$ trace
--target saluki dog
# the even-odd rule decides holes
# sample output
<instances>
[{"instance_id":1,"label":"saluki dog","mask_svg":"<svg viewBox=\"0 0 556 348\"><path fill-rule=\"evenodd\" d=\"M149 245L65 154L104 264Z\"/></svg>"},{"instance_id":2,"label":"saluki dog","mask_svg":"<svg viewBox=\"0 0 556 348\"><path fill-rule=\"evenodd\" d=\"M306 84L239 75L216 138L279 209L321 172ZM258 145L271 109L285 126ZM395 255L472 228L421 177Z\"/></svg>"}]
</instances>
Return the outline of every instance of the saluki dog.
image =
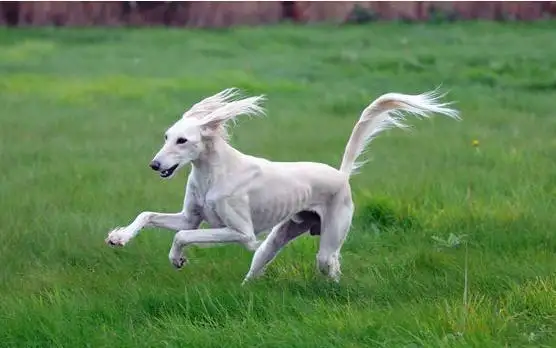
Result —
<instances>
[{"instance_id":1,"label":"saluki dog","mask_svg":"<svg viewBox=\"0 0 556 348\"><path fill-rule=\"evenodd\" d=\"M195 104L165 132L163 146L150 162L150 167L163 178L171 178L181 168L191 163L182 210L177 213L142 212L128 226L111 230L105 240L109 245L124 246L145 227L159 227L176 231L168 257L175 267L180 268L186 263L183 247L194 244L239 243L254 253L250 268L244 279L243 283L259 275L287 243L306 232L320 236L319 247L316 260L318 270L337 282L340 275L340 251L351 225L354 209L349 178L362 163L356 162L371 140L383 130L394 127L405 127L403 112L426 118L435 113L459 120L458 111L449 107L450 103L439 103L442 96L436 90L416 95L389 93L382 95L364 109L348 140L339 169L318 162L276 162L242 153L228 143L227 123L240 115L264 115L263 96L240 98L236 88L228 88ZM269 230L268 236L261 243L256 236ZM201 221L206 221L210 228L200 229Z\"/></svg>"}]
</instances>

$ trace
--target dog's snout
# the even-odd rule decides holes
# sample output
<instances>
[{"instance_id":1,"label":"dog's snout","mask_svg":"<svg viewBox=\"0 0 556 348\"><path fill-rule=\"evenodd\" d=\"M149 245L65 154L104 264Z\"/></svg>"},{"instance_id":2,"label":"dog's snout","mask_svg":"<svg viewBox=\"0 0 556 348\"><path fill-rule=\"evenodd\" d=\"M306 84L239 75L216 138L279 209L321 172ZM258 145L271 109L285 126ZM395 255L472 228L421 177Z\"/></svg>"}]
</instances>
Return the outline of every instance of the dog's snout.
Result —
<instances>
[{"instance_id":1,"label":"dog's snout","mask_svg":"<svg viewBox=\"0 0 556 348\"><path fill-rule=\"evenodd\" d=\"M153 160L149 165L154 171L158 171L159 170L161 165L159 161Z\"/></svg>"}]
</instances>

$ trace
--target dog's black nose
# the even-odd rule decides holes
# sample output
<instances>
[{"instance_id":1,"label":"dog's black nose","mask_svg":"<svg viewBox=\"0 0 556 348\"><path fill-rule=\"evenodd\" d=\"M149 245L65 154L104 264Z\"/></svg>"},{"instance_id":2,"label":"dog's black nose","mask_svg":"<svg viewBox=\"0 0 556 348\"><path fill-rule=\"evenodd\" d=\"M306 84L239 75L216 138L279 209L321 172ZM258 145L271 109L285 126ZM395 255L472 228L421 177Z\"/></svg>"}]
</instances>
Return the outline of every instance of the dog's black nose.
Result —
<instances>
[{"instance_id":1,"label":"dog's black nose","mask_svg":"<svg viewBox=\"0 0 556 348\"><path fill-rule=\"evenodd\" d=\"M155 160L153 160L149 165L154 171L158 171L160 168L160 162L159 162Z\"/></svg>"}]
</instances>

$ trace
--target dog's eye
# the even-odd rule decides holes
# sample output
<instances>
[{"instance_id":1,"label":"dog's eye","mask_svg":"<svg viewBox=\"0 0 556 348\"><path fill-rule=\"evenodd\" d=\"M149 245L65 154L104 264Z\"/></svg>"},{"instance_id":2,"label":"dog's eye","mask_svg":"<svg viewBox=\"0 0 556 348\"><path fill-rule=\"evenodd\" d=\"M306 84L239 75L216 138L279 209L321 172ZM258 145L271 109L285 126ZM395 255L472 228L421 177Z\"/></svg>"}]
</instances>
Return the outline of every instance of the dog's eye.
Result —
<instances>
[{"instance_id":1,"label":"dog's eye","mask_svg":"<svg viewBox=\"0 0 556 348\"><path fill-rule=\"evenodd\" d=\"M165 133L164 138L165 141L166 139L167 141L168 137Z\"/></svg>"},{"instance_id":2,"label":"dog's eye","mask_svg":"<svg viewBox=\"0 0 556 348\"><path fill-rule=\"evenodd\" d=\"M181 137L177 139L176 142L178 144L183 144L187 142L187 139L183 138L181 138Z\"/></svg>"}]
</instances>

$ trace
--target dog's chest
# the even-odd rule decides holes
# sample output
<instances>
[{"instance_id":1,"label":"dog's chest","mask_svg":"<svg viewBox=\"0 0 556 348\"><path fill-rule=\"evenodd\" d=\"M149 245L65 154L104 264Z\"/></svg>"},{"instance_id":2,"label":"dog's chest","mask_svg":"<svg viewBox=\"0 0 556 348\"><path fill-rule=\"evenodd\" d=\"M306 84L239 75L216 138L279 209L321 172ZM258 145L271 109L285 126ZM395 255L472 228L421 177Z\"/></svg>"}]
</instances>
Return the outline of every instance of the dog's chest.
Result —
<instances>
[{"instance_id":1,"label":"dog's chest","mask_svg":"<svg viewBox=\"0 0 556 348\"><path fill-rule=\"evenodd\" d=\"M209 205L205 204L202 208L202 211L204 219L212 228L216 228L223 227L224 225L222 221L216 212L214 208L213 208Z\"/></svg>"},{"instance_id":2,"label":"dog's chest","mask_svg":"<svg viewBox=\"0 0 556 348\"><path fill-rule=\"evenodd\" d=\"M200 207L200 213L202 214L202 218L213 228L223 227L224 225L221 218L218 215L215 209L214 205L207 203L206 199L206 195L200 195L197 197L197 201Z\"/></svg>"}]
</instances>

